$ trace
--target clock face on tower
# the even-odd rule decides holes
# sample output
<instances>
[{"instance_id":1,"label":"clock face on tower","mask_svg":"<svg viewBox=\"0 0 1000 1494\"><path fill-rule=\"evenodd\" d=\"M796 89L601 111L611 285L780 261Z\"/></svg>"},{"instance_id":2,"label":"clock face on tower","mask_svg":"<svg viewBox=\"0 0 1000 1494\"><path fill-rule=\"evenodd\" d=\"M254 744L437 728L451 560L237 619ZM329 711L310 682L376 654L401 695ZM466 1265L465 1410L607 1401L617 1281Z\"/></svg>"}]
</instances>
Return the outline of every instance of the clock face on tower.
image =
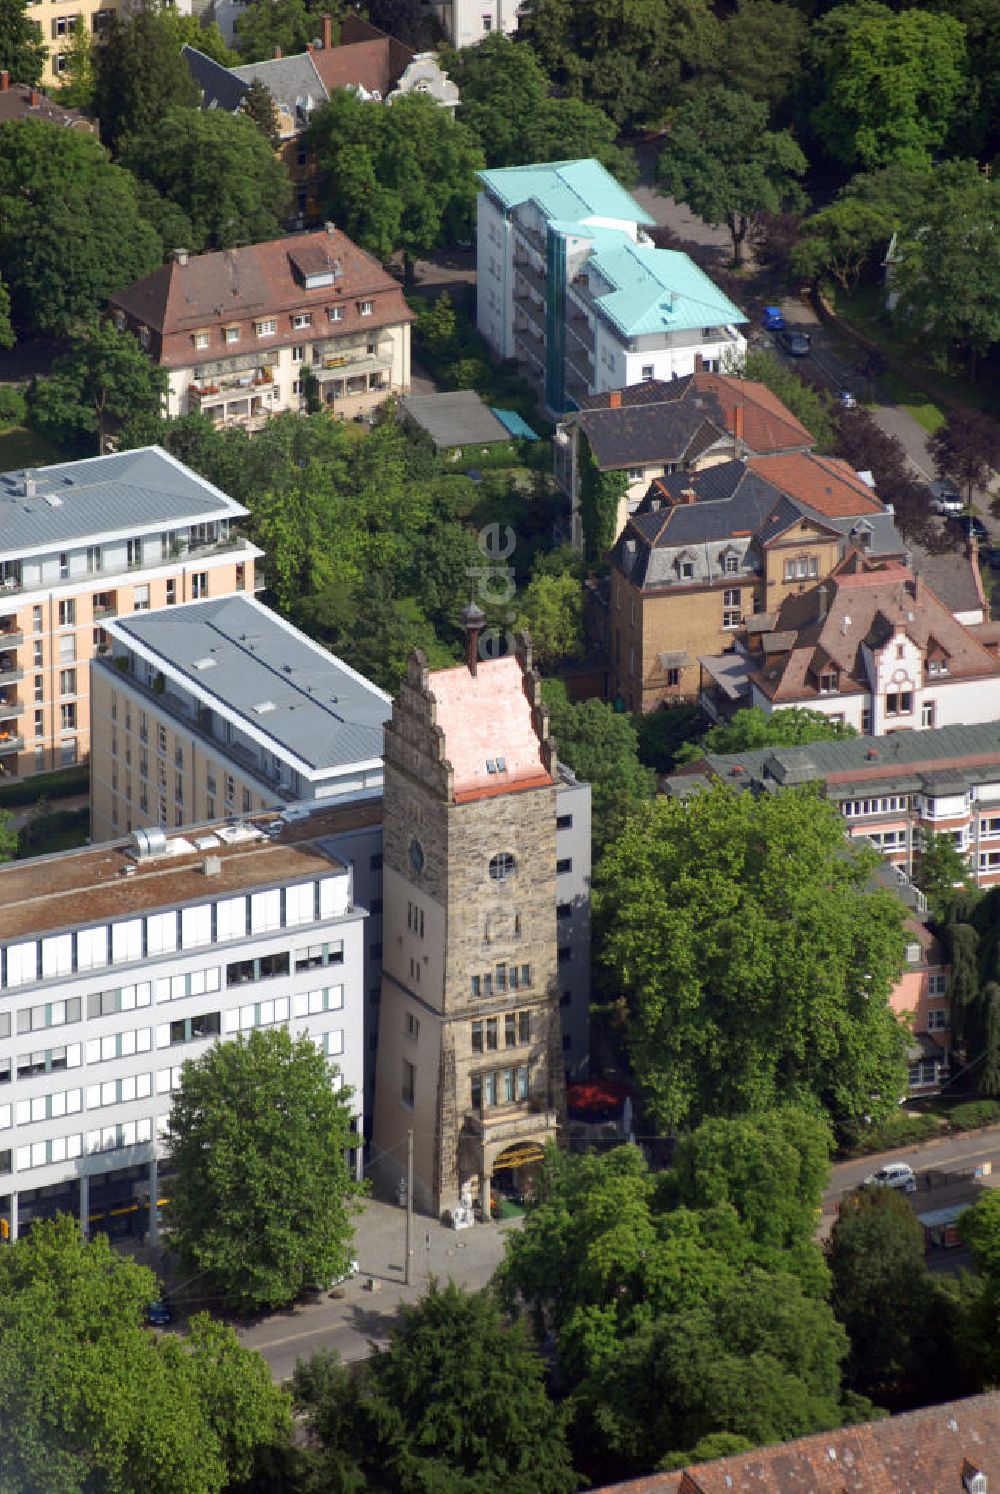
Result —
<instances>
[{"instance_id":1,"label":"clock face on tower","mask_svg":"<svg viewBox=\"0 0 1000 1494\"><path fill-rule=\"evenodd\" d=\"M409 858L411 866L415 874L419 875L423 869L425 861L424 852L419 840L415 838L410 842L409 853Z\"/></svg>"}]
</instances>

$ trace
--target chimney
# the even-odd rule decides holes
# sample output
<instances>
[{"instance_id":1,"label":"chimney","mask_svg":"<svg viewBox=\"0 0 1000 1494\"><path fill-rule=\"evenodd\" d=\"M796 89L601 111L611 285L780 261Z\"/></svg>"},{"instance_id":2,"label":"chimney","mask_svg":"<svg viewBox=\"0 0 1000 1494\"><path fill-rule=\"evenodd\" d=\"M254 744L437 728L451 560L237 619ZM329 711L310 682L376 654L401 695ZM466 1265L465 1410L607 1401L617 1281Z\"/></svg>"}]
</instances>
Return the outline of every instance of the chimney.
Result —
<instances>
[{"instance_id":1,"label":"chimney","mask_svg":"<svg viewBox=\"0 0 1000 1494\"><path fill-rule=\"evenodd\" d=\"M33 87L30 92L29 103L30 107L37 107L40 102L40 94L38 90Z\"/></svg>"},{"instance_id":2,"label":"chimney","mask_svg":"<svg viewBox=\"0 0 1000 1494\"><path fill-rule=\"evenodd\" d=\"M679 501L684 504L693 504L698 501L697 492L691 488L683 490Z\"/></svg>"},{"instance_id":3,"label":"chimney","mask_svg":"<svg viewBox=\"0 0 1000 1494\"><path fill-rule=\"evenodd\" d=\"M332 237L336 231L336 226L332 221L328 220L323 225L328 236Z\"/></svg>"},{"instance_id":4,"label":"chimney","mask_svg":"<svg viewBox=\"0 0 1000 1494\"><path fill-rule=\"evenodd\" d=\"M733 423L733 428L734 442L736 450L736 455L739 456L744 442L744 408L741 402L734 408Z\"/></svg>"},{"instance_id":5,"label":"chimney","mask_svg":"<svg viewBox=\"0 0 1000 1494\"><path fill-rule=\"evenodd\" d=\"M469 603L460 615L460 622L466 633L466 663L471 675L476 677L479 654L479 638L486 619L485 615L471 598Z\"/></svg>"},{"instance_id":6,"label":"chimney","mask_svg":"<svg viewBox=\"0 0 1000 1494\"><path fill-rule=\"evenodd\" d=\"M0 92L5 92L9 91L10 83L10 74L8 70L2 70L0 73Z\"/></svg>"},{"instance_id":7,"label":"chimney","mask_svg":"<svg viewBox=\"0 0 1000 1494\"><path fill-rule=\"evenodd\" d=\"M824 621L827 615L829 601L827 587L821 584L817 589L817 617L819 621Z\"/></svg>"},{"instance_id":8,"label":"chimney","mask_svg":"<svg viewBox=\"0 0 1000 1494\"><path fill-rule=\"evenodd\" d=\"M609 393L609 403L608 407L612 409L618 409L622 408L622 390L614 390Z\"/></svg>"},{"instance_id":9,"label":"chimney","mask_svg":"<svg viewBox=\"0 0 1000 1494\"><path fill-rule=\"evenodd\" d=\"M273 49L273 60L279 60L282 58L282 48L276 44Z\"/></svg>"},{"instance_id":10,"label":"chimney","mask_svg":"<svg viewBox=\"0 0 1000 1494\"><path fill-rule=\"evenodd\" d=\"M173 258L175 263L180 266L188 265L189 252L186 248L180 247L176 247L173 251Z\"/></svg>"},{"instance_id":11,"label":"chimney","mask_svg":"<svg viewBox=\"0 0 1000 1494\"><path fill-rule=\"evenodd\" d=\"M332 15L327 13L321 16L322 29L321 33L322 41L322 49L329 50L333 47L332 26Z\"/></svg>"}]
</instances>

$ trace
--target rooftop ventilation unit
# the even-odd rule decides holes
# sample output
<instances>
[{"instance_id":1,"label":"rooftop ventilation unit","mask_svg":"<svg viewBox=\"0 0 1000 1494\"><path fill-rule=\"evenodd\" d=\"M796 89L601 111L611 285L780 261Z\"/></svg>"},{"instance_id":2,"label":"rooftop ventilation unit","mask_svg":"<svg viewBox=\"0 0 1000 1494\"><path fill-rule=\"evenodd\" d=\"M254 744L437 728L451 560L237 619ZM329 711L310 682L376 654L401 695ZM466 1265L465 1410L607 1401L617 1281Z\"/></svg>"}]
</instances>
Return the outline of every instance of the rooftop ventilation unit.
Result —
<instances>
[{"instance_id":1,"label":"rooftop ventilation unit","mask_svg":"<svg viewBox=\"0 0 1000 1494\"><path fill-rule=\"evenodd\" d=\"M134 843L133 853L138 861L142 861L165 855L167 851L167 838L163 829L157 826L138 829L132 833L132 839Z\"/></svg>"}]
</instances>

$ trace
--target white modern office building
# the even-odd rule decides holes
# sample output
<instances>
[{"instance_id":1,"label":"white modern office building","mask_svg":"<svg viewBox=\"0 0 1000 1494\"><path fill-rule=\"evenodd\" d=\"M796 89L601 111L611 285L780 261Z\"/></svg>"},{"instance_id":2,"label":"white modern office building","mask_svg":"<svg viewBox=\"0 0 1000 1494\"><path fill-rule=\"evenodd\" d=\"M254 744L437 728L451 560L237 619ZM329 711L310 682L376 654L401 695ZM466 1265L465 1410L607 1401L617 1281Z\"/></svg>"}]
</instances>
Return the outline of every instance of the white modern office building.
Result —
<instances>
[{"instance_id":1,"label":"white modern office building","mask_svg":"<svg viewBox=\"0 0 1000 1494\"><path fill-rule=\"evenodd\" d=\"M595 159L481 171L477 210L477 326L499 358L516 359L539 385L549 411L560 414L575 407L581 398L643 382L669 380L703 370L721 372L742 362L747 342L740 328L748 319L684 253L656 248L647 231L654 221Z\"/></svg>"},{"instance_id":2,"label":"white modern office building","mask_svg":"<svg viewBox=\"0 0 1000 1494\"><path fill-rule=\"evenodd\" d=\"M266 824L218 824L183 836L139 831L131 840L0 867L0 1214L13 1236L34 1218L61 1210L77 1212L84 1224L107 1229L109 1214L140 1214L139 1226L156 1231L155 1211L144 1206L164 1191L160 1166L171 1101L184 1059L200 1057L212 1043L258 1028L284 1024L295 1034L308 1033L329 1058L332 1085L351 1085L356 1128L360 1134L364 1077L364 942L367 911L356 897L351 869L333 853L328 837L343 824L332 811L268 834Z\"/></svg>"}]
</instances>

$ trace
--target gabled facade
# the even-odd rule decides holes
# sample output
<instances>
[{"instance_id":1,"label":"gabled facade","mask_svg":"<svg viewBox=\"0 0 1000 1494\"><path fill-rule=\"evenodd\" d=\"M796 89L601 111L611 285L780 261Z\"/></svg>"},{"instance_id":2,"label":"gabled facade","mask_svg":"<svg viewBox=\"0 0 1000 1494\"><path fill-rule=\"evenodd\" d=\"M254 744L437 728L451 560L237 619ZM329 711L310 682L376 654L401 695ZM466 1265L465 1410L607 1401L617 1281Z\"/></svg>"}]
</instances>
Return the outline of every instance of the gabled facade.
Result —
<instances>
[{"instance_id":1,"label":"gabled facade","mask_svg":"<svg viewBox=\"0 0 1000 1494\"><path fill-rule=\"evenodd\" d=\"M669 379L742 361L747 343L739 328L747 318L684 254L655 248L644 229L653 221L595 160L579 160L479 172L483 188L477 206L477 325L500 359L516 358L538 384L548 410L559 414L580 404L588 396L642 382Z\"/></svg>"},{"instance_id":2,"label":"gabled facade","mask_svg":"<svg viewBox=\"0 0 1000 1494\"><path fill-rule=\"evenodd\" d=\"M702 657L733 652L751 630L767 629L783 601L831 572L852 544L863 543L877 553L902 554L902 543L888 515L868 488L842 503L836 490L825 499L833 515L794 499L758 474L749 462L732 460L691 475L679 474L657 479L611 551L607 630L613 695L630 710L646 712L664 704L699 698Z\"/></svg>"},{"instance_id":3,"label":"gabled facade","mask_svg":"<svg viewBox=\"0 0 1000 1494\"><path fill-rule=\"evenodd\" d=\"M445 33L450 44L457 49L476 44L495 31L510 36L517 30L523 0L428 0L430 10Z\"/></svg>"},{"instance_id":4,"label":"gabled facade","mask_svg":"<svg viewBox=\"0 0 1000 1494\"><path fill-rule=\"evenodd\" d=\"M854 551L835 568L828 580L784 601L773 618L773 629L760 633L750 651L750 703L768 713L789 706L809 707L842 721L866 735L990 721L1000 718L1000 661L971 629L962 625L922 579L900 560L876 560Z\"/></svg>"},{"instance_id":5,"label":"gabled facade","mask_svg":"<svg viewBox=\"0 0 1000 1494\"><path fill-rule=\"evenodd\" d=\"M434 1215L458 1205L464 1190L487 1209L492 1179L540 1158L543 1143L555 1140L564 1103L564 1066L560 1027L557 840L557 766L538 680L526 651L498 660L477 661L479 618L470 631L468 664L455 669L429 672L420 654L411 659L385 738L383 965L374 1135L376 1160L394 1184L412 1131L415 1202Z\"/></svg>"},{"instance_id":6,"label":"gabled facade","mask_svg":"<svg viewBox=\"0 0 1000 1494\"><path fill-rule=\"evenodd\" d=\"M172 262L113 295L109 301L110 315L120 329L134 332L145 351L169 373L168 415L202 412L217 426L238 425L250 431L259 430L272 414L304 407L303 378L307 370L317 381L320 397L331 414L345 419L375 409L390 393L407 391L410 379L410 313L398 284L368 255L331 225L318 231L196 257L178 249Z\"/></svg>"},{"instance_id":7,"label":"gabled facade","mask_svg":"<svg viewBox=\"0 0 1000 1494\"><path fill-rule=\"evenodd\" d=\"M629 515L635 512L652 482L658 477L700 470L734 458L807 452L814 442L811 434L764 385L723 374L702 371L668 381L654 380L579 398L579 408L560 421L554 444L554 469L557 482L570 501L570 541L580 549L584 540L580 506L587 465L591 462L599 473L624 473L629 483L620 501L615 538L622 532Z\"/></svg>"},{"instance_id":8,"label":"gabled facade","mask_svg":"<svg viewBox=\"0 0 1000 1494\"><path fill-rule=\"evenodd\" d=\"M91 738L90 661L109 652L108 624L115 618L181 604L195 597L217 598L255 590L255 564L262 552L236 532L247 510L161 449L153 447L32 470L0 474L0 777L23 777L86 760Z\"/></svg>"}]
</instances>

